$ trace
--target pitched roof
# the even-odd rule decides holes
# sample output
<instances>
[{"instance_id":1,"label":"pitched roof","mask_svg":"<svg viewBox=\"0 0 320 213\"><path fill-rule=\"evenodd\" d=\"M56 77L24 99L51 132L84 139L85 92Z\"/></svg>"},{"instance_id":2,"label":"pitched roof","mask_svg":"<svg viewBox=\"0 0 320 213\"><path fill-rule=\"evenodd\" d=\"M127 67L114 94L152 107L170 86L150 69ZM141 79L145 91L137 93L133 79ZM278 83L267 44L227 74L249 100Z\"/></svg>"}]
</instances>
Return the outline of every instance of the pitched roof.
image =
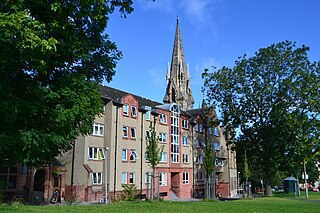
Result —
<instances>
[{"instance_id":1,"label":"pitched roof","mask_svg":"<svg viewBox=\"0 0 320 213\"><path fill-rule=\"evenodd\" d=\"M118 102L121 102L122 97L130 94L131 95L138 101L139 105L139 107L146 106L152 107L154 108L156 106L161 105L163 104L158 102L139 96L135 95L131 93L123 91L117 89L102 85L100 85L102 98Z\"/></svg>"}]
</instances>

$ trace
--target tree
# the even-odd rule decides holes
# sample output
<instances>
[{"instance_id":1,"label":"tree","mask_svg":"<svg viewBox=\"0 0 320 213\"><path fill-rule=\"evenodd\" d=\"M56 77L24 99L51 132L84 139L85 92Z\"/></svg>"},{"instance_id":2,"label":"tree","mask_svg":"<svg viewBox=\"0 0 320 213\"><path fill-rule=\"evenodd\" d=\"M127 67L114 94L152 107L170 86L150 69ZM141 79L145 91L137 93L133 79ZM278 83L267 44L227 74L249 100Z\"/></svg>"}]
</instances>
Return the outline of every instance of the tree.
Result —
<instances>
[{"instance_id":1,"label":"tree","mask_svg":"<svg viewBox=\"0 0 320 213\"><path fill-rule=\"evenodd\" d=\"M203 90L206 92L207 97L216 105L221 108L224 118L229 118L234 128L239 128L239 134L238 138L247 149L248 159L252 160L260 170L260 177L266 185L266 195L271 196L272 194L271 187L275 177L286 157L288 148L292 147L288 137L295 138L299 136L292 130L301 129L295 125L288 125L288 118L292 117L294 121L298 121L297 112L302 110L304 115L311 119L319 121L319 104L315 103L319 96L319 63L311 63L307 55L308 47L304 46L297 48L294 42L284 41L259 50L256 54L248 59L245 54L237 60L233 68L224 67L211 74L207 69L203 72L204 84ZM319 137L319 126L313 130L314 137ZM312 107L305 107L307 103L312 104ZM301 150L302 146L297 146L297 150ZM304 136L311 136L305 133ZM318 144L314 144L316 148Z\"/></svg>"},{"instance_id":2,"label":"tree","mask_svg":"<svg viewBox=\"0 0 320 213\"><path fill-rule=\"evenodd\" d=\"M12 164L24 162L30 165L38 165L42 163L51 161L58 154L71 148L73 142L79 134L87 134L92 131L92 122L95 116L101 112L102 104L98 84L104 80L111 81L117 61L121 58L121 52L117 50L116 44L110 41L105 31L110 14L118 7L121 13L125 15L132 11L132 0L103 0L99 1L87 0L74 1L70 0L55 0L49 1L27 0L19 1L1 1L0 6L0 99L0 116L2 123L0 129L0 156Z\"/></svg>"},{"instance_id":3,"label":"tree","mask_svg":"<svg viewBox=\"0 0 320 213\"><path fill-rule=\"evenodd\" d=\"M216 160L215 152L214 150L212 138L208 139L208 129L213 127L217 127L218 126L220 122L217 117L216 113L213 107L214 106L208 107L205 102L206 101L203 101L202 106L202 111L203 109L201 116L202 123L205 131L205 137L204 156L203 163L204 169L206 172L206 187L207 191L206 195L207 199L214 198L215 198L216 191L215 193L215 187L213 187L212 193L211 190L211 178L213 174L214 184L215 185L216 180L215 176Z\"/></svg>"},{"instance_id":4,"label":"tree","mask_svg":"<svg viewBox=\"0 0 320 213\"><path fill-rule=\"evenodd\" d=\"M150 139L147 141L146 146L146 150L145 154L146 160L147 160L149 165L152 169L152 186L151 190L152 192L151 199L154 200L155 190L155 169L158 164L159 164L163 150L164 146L158 146L159 142L159 139L155 130L156 120L156 118L154 118L154 122L150 122L149 132L150 130Z\"/></svg>"}]
</instances>

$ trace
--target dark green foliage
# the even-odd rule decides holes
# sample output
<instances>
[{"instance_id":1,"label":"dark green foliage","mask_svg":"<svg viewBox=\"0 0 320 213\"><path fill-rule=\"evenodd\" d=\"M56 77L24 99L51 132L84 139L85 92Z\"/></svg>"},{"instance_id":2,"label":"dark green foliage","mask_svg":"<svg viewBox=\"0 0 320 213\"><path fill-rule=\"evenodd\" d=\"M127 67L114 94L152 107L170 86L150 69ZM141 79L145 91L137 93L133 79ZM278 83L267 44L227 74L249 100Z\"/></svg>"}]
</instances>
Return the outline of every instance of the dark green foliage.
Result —
<instances>
[{"instance_id":1,"label":"dark green foliage","mask_svg":"<svg viewBox=\"0 0 320 213\"><path fill-rule=\"evenodd\" d=\"M290 41L284 41L259 50L256 54L248 59L245 55L237 60L233 68L224 67L212 74L207 70L203 73L204 83L204 90L211 101L222 110L224 123L231 122L234 128L239 128L239 134L237 146L237 155L239 168L245 168L241 164L245 150L247 151L249 168L252 173L252 178L263 179L267 189L267 194L271 196L271 185L278 175L278 171L288 171L290 163L301 166L304 159L317 156L319 149L319 121L320 117L319 96L320 92L319 63L311 63L308 59L307 52L309 48L305 46L298 47Z\"/></svg>"},{"instance_id":2,"label":"dark green foliage","mask_svg":"<svg viewBox=\"0 0 320 213\"><path fill-rule=\"evenodd\" d=\"M115 72L116 62L121 58L121 54L114 43L110 41L105 31L109 16L117 6L123 14L132 12L132 0L103 0L99 1L87 0L74 1L70 0L59 0L45 1L31 0L11 1L5 0L0 3L0 100L0 118L2 123L0 127L0 156L11 163L24 162L30 165L37 165L49 161L60 153L71 148L71 142L80 134L88 134L92 129L92 122L95 116L101 112L102 104L100 97L100 92L97 84L105 80L110 81Z\"/></svg>"}]
</instances>

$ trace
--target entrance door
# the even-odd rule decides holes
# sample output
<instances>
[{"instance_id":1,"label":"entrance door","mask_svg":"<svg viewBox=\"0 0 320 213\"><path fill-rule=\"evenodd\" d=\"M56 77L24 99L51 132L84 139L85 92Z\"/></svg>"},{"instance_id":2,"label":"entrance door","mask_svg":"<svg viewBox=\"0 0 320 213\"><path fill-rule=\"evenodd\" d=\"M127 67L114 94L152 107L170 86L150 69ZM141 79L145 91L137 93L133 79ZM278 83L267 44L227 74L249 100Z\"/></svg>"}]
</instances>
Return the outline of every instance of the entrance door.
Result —
<instances>
[{"instance_id":1,"label":"entrance door","mask_svg":"<svg viewBox=\"0 0 320 213\"><path fill-rule=\"evenodd\" d=\"M33 197L32 199L34 203L42 203L43 201L44 196L45 180L45 171L41 170L38 170L35 174L34 178L34 182Z\"/></svg>"}]
</instances>

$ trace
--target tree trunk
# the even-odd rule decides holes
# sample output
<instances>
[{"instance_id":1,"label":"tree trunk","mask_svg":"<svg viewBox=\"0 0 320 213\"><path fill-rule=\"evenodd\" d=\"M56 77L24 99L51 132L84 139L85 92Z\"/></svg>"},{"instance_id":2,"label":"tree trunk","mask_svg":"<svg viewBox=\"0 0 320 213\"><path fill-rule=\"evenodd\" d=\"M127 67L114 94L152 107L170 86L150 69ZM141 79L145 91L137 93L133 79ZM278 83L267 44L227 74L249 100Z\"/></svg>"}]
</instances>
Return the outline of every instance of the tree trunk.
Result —
<instances>
[{"instance_id":1,"label":"tree trunk","mask_svg":"<svg viewBox=\"0 0 320 213\"><path fill-rule=\"evenodd\" d=\"M152 182L151 193L152 191L151 196L151 200L153 201L154 200L155 188L155 168L153 168L152 177Z\"/></svg>"},{"instance_id":2,"label":"tree trunk","mask_svg":"<svg viewBox=\"0 0 320 213\"><path fill-rule=\"evenodd\" d=\"M272 195L272 189L270 184L268 184L270 183L266 184L266 196L271 197Z\"/></svg>"}]
</instances>

